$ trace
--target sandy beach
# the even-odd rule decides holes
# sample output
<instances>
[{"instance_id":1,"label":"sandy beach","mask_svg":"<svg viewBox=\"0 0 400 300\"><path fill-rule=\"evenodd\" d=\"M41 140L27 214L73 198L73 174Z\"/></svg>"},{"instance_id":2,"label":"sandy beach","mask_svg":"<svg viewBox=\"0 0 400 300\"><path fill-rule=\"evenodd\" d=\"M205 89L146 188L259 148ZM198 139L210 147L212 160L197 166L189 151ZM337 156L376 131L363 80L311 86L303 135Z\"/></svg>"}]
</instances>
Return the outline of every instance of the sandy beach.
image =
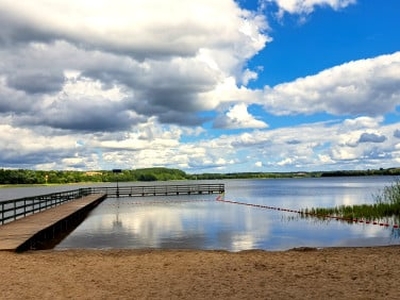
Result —
<instances>
[{"instance_id":1,"label":"sandy beach","mask_svg":"<svg viewBox=\"0 0 400 300\"><path fill-rule=\"evenodd\" d=\"M234 253L221 251L163 250L73 250L59 251L51 250L20 253L0 252L1 267L0 272L2 284L0 299L398 299L400 292L398 281L400 277L400 247L391 247L314 249L304 248L278 252L271 252L254 250Z\"/></svg>"}]
</instances>

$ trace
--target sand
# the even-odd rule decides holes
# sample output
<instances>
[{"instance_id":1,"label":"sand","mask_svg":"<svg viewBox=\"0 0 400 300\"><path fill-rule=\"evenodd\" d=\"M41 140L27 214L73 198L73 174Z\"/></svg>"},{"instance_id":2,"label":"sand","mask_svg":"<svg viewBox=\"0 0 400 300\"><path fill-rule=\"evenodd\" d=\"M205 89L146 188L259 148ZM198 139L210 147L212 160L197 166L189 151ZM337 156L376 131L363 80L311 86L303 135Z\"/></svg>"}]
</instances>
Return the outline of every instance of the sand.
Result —
<instances>
[{"instance_id":1,"label":"sand","mask_svg":"<svg viewBox=\"0 0 400 300\"><path fill-rule=\"evenodd\" d=\"M301 249L279 252L255 251L244 251L235 253L222 251L160 250L73 250L59 251L51 250L20 253L0 252L1 299L239 299L398 299L400 295L400 247L388 247L358 248Z\"/></svg>"}]
</instances>

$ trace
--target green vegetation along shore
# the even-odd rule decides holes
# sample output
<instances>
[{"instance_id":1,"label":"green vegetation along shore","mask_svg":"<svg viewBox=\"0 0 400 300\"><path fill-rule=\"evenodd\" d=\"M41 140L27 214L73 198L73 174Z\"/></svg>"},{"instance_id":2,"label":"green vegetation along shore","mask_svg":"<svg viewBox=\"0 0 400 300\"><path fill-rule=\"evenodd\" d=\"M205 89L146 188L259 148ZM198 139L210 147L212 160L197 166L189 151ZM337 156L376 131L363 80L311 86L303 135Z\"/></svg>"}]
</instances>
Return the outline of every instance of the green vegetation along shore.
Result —
<instances>
[{"instance_id":1,"label":"green vegetation along shore","mask_svg":"<svg viewBox=\"0 0 400 300\"><path fill-rule=\"evenodd\" d=\"M48 171L40 170L14 169L0 169L0 185L29 184L60 184L90 182L114 182L118 180L122 182L135 181L159 181L182 180L211 180L234 179L251 179L274 178L291 178L314 177L360 176L383 175L387 175L396 176L400 175L400 168L395 168L372 170L353 170L318 172L249 172L227 173L212 173L188 174L181 170L177 169L157 167L159 168L149 168L129 170L121 170L121 173L115 173L111 170L85 171L53 170Z\"/></svg>"},{"instance_id":2,"label":"green vegetation along shore","mask_svg":"<svg viewBox=\"0 0 400 300\"><path fill-rule=\"evenodd\" d=\"M374 196L374 204L348 205L343 205L331 208L314 208L308 209L308 208L301 210L301 215L307 217L309 216L321 218L330 217L339 217L345 220L349 220L362 219L370 221L377 220L386 220L393 219L398 225L400 218L400 180L396 179L391 185L387 186L379 193Z\"/></svg>"}]
</instances>

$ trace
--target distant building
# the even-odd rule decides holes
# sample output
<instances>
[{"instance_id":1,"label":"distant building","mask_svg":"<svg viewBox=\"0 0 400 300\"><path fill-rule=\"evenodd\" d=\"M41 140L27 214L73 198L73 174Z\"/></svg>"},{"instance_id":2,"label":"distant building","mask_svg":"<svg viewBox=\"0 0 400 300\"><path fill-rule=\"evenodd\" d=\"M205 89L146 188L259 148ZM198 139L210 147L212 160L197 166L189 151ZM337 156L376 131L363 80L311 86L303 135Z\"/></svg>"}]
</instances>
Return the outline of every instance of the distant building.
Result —
<instances>
[{"instance_id":1,"label":"distant building","mask_svg":"<svg viewBox=\"0 0 400 300\"><path fill-rule=\"evenodd\" d=\"M85 172L85 175L88 176L93 176L100 175L100 176L104 174L102 172L92 171L88 171L90 172Z\"/></svg>"}]
</instances>

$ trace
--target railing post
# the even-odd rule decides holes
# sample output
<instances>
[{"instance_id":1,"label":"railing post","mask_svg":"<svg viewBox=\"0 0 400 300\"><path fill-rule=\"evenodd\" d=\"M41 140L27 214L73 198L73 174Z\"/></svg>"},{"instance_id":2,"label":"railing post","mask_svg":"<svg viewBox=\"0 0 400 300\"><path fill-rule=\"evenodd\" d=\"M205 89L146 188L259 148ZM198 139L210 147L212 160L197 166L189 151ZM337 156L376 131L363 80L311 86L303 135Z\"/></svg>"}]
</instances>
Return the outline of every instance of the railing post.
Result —
<instances>
[{"instance_id":1,"label":"railing post","mask_svg":"<svg viewBox=\"0 0 400 300\"><path fill-rule=\"evenodd\" d=\"M14 220L16 220L16 201L14 201L13 205L14 203Z\"/></svg>"},{"instance_id":2,"label":"railing post","mask_svg":"<svg viewBox=\"0 0 400 300\"><path fill-rule=\"evenodd\" d=\"M115 187L107 186L99 188L93 187L82 188L55 193L30 197L26 197L18 199L5 201L0 202L0 206L1 210L0 215L0 224L4 224L9 221L18 219L20 217L26 217L27 215L36 213L54 206L60 205L65 202L85 196L105 191L107 195L116 196L126 195L133 196L139 196L185 194L201 194L217 192L221 194L225 192L225 184L204 184L197 183L193 184L152 185L140 186L123 187L120 189Z\"/></svg>"}]
</instances>

